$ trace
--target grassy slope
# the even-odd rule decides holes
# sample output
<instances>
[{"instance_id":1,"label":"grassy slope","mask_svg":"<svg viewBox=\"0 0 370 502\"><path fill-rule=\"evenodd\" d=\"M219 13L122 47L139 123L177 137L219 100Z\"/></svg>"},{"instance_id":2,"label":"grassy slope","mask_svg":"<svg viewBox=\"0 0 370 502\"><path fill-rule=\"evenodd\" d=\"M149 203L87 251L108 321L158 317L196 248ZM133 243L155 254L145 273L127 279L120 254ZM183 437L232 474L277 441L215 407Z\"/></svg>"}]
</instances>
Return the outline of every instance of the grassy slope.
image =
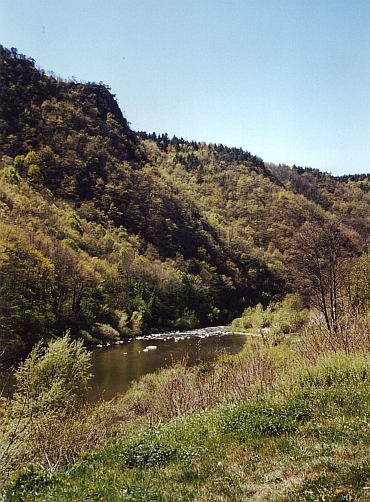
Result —
<instances>
[{"instance_id":1,"label":"grassy slope","mask_svg":"<svg viewBox=\"0 0 370 502\"><path fill-rule=\"evenodd\" d=\"M82 459L65 471L50 476L36 467L17 472L1 500L46 501L126 500L131 501L244 501L358 501L370 500L370 436L369 432L370 410L370 373L367 358L357 357L349 359L338 355L324 358L315 366L301 367L299 374L276 387L274 391L240 405L223 405L209 410L193 412L129 437L122 441L113 440L106 448L83 455Z\"/></svg>"}]
</instances>

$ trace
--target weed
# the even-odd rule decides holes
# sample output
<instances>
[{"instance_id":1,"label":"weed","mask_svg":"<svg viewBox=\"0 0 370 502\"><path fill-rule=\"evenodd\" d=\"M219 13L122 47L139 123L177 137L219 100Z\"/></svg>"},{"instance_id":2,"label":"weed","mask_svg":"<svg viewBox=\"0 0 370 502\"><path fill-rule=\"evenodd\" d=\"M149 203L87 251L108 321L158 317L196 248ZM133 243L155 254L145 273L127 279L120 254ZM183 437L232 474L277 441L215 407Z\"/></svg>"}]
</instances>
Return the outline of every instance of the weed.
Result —
<instances>
[{"instance_id":1,"label":"weed","mask_svg":"<svg viewBox=\"0 0 370 502\"><path fill-rule=\"evenodd\" d=\"M44 414L31 429L26 428L11 452L14 464L24 462L25 467L17 470L0 499L6 501L76 502L101 500L118 501L164 501L169 502L223 500L227 502L250 500L256 502L264 500L304 502L347 502L368 500L370 484L370 462L367 458L370 441L370 374L367 357L357 354L349 355L339 352L319 356L314 363L304 363L300 360L292 361L284 344L273 348L262 347L261 341L254 340L248 343L244 352L236 356L224 356L207 367L189 368L182 362L155 375L149 375L134 385L126 395L112 402L78 409L72 417L62 415ZM41 446L49 461L48 471L36 463ZM59 448L63 455L63 464L51 454ZM1 424L5 431L9 425L4 419ZM58 473L49 474L56 464ZM29 429L35 434L27 438Z\"/></svg>"},{"instance_id":2,"label":"weed","mask_svg":"<svg viewBox=\"0 0 370 502\"><path fill-rule=\"evenodd\" d=\"M311 413L309 406L306 403L294 401L280 404L276 404L268 402L261 402L253 403L238 407L232 410L223 425L223 432L230 434L241 442L246 441L251 435L272 436L280 436L286 434L290 434L296 431L300 425L308 421Z\"/></svg>"},{"instance_id":3,"label":"weed","mask_svg":"<svg viewBox=\"0 0 370 502\"><path fill-rule=\"evenodd\" d=\"M39 466L34 464L28 464L26 467L15 472L10 481L5 495L6 499L11 500L13 496L19 497L20 494L27 493L32 491L37 492L41 489L45 489L45 487L53 485L56 480L56 475L48 473L46 470Z\"/></svg>"},{"instance_id":4,"label":"weed","mask_svg":"<svg viewBox=\"0 0 370 502\"><path fill-rule=\"evenodd\" d=\"M168 443L161 442L157 439L152 437L142 437L137 440L127 445L120 454L120 456L126 466L131 468L134 467L144 468L156 465L164 465L176 457L177 449Z\"/></svg>"},{"instance_id":5,"label":"weed","mask_svg":"<svg viewBox=\"0 0 370 502\"><path fill-rule=\"evenodd\" d=\"M289 502L349 502L361 500L369 500L368 496L370 489L370 466L368 461L357 465L344 465L343 467L339 465L333 470L322 475L315 476L304 483L299 490L291 494L286 498L279 500Z\"/></svg>"}]
</instances>

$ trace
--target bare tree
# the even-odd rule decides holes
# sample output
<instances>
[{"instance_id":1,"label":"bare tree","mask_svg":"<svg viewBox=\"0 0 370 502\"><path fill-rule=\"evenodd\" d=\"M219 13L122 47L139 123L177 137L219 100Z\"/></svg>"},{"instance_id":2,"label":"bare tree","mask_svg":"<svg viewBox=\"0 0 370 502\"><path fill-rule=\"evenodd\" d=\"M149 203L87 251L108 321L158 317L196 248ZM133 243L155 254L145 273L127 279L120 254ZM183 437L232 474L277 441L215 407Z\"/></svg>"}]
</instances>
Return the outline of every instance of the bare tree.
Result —
<instances>
[{"instance_id":1,"label":"bare tree","mask_svg":"<svg viewBox=\"0 0 370 502\"><path fill-rule=\"evenodd\" d=\"M348 276L348 259L356 253L356 239L354 234L340 224L337 219L331 217L313 222L306 222L295 235L290 250L288 260L292 283L309 302L311 306L317 309L323 314L328 331L336 333L338 330L338 321L343 304L342 299L343 288Z\"/></svg>"}]
</instances>

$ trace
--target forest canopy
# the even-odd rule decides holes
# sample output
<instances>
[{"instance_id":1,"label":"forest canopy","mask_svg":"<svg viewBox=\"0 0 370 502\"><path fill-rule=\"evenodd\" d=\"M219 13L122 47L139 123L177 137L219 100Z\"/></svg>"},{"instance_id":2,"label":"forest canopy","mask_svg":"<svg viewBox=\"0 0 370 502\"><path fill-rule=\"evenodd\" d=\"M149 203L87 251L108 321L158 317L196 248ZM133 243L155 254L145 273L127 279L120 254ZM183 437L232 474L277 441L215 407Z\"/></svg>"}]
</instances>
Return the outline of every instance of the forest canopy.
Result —
<instances>
[{"instance_id":1,"label":"forest canopy","mask_svg":"<svg viewBox=\"0 0 370 502\"><path fill-rule=\"evenodd\" d=\"M306 233L338 228L349 240L339 264L345 268L367 250L370 233L370 175L338 177L309 168L264 163L260 157L240 148L190 141L160 133L135 132L129 126L108 86L102 83L65 81L38 68L33 59L0 46L0 347L5 365L25 356L41 338L61 337L68 331L73 338L82 338L85 344L107 343L129 336L163 330L229 323L247 308L282 300L287 293L300 291L307 305L318 305L312 287L318 277L299 253ZM338 298L326 309L330 326L335 327ZM300 275L305 270L313 276L311 285ZM333 280L324 262L325 280Z\"/></svg>"}]
</instances>

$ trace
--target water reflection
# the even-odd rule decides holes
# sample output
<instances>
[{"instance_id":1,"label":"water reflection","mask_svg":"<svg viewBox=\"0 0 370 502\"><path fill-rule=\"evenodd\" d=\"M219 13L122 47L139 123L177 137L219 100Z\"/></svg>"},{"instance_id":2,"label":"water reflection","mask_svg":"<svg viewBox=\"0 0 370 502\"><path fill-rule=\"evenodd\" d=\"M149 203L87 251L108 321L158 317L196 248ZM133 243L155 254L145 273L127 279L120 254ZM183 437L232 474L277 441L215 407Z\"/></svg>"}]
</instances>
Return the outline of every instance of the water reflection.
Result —
<instances>
[{"instance_id":1,"label":"water reflection","mask_svg":"<svg viewBox=\"0 0 370 502\"><path fill-rule=\"evenodd\" d=\"M93 377L90 382L89 401L95 401L100 398L109 399L127 390L131 381L137 380L145 374L154 372L186 357L192 366L198 360L208 361L216 357L224 350L231 354L237 353L244 347L245 335L239 334L226 333L219 328L208 328L178 333L166 333L146 338L140 338L114 346L94 349L92 355L92 369Z\"/></svg>"}]
</instances>

